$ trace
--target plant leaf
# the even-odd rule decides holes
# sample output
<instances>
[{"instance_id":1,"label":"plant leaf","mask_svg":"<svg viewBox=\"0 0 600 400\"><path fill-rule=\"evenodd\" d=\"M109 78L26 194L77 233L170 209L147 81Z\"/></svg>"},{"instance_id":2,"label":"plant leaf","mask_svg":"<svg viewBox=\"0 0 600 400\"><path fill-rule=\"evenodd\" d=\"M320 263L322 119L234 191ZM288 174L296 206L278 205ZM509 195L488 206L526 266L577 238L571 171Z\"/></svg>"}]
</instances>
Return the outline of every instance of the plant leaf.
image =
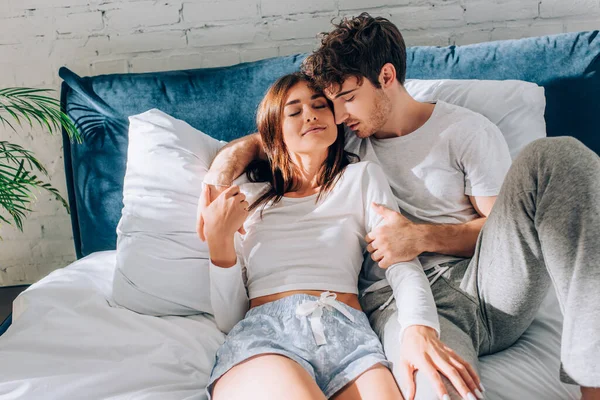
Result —
<instances>
[{"instance_id":1,"label":"plant leaf","mask_svg":"<svg viewBox=\"0 0 600 400\"><path fill-rule=\"evenodd\" d=\"M54 90L48 89L19 88L5 88L0 90L0 119L4 125L9 121L1 115L3 113L9 114L22 127L22 120L26 120L32 129L34 125L34 120L42 127L52 133L58 132L62 126L69 138L81 144L82 138L77 128L69 116L62 111L58 100L44 94L54 92ZM13 125L9 123L8 124L11 129L16 131Z\"/></svg>"}]
</instances>

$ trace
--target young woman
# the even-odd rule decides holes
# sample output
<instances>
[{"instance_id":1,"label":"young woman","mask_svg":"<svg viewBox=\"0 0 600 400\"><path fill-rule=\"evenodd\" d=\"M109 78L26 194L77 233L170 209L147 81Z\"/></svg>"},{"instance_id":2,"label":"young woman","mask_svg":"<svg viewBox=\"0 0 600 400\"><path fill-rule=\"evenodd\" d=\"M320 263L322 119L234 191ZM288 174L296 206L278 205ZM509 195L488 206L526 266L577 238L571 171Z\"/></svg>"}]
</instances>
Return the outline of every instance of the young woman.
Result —
<instances>
[{"instance_id":1,"label":"young woman","mask_svg":"<svg viewBox=\"0 0 600 400\"><path fill-rule=\"evenodd\" d=\"M204 229L210 252L211 301L217 326L229 334L218 352L208 387L209 397L228 400L254 398L269 399L401 399L400 392L390 371L380 343L358 301L358 283L366 247L365 237L381 220L376 209L380 204L397 211L397 206L383 171L375 163L353 162L352 156L344 151L344 131L335 124L331 105L321 92L314 92L301 74L283 76L269 89L258 110L257 123L268 161L253 165L248 175L255 181L265 181L264 190L249 202L238 186L231 186L217 197L204 212ZM438 317L428 281L417 259L382 270L375 264L365 267L360 282L380 286L390 283L399 306L398 318L403 329L412 325L426 325L439 331ZM235 234L243 228L244 236Z\"/></svg>"}]
</instances>

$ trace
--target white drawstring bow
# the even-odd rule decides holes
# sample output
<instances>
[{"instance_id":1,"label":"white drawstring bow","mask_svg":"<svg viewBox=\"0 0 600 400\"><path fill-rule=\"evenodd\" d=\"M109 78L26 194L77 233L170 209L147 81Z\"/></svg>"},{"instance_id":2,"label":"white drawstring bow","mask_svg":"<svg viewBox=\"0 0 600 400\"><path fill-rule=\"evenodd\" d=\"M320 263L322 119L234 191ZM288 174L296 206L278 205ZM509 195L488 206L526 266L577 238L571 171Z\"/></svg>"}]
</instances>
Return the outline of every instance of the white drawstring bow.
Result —
<instances>
[{"instance_id":1,"label":"white drawstring bow","mask_svg":"<svg viewBox=\"0 0 600 400\"><path fill-rule=\"evenodd\" d=\"M323 292L318 300L310 301L306 301L301 304L299 304L296 310L296 315L299 317L303 317L310 316L310 323L316 343L319 346L323 345L327 343L324 332L324 327L321 320L324 308L334 308L351 321L354 322L354 316L336 300L337 296L335 293L327 292Z\"/></svg>"}]
</instances>

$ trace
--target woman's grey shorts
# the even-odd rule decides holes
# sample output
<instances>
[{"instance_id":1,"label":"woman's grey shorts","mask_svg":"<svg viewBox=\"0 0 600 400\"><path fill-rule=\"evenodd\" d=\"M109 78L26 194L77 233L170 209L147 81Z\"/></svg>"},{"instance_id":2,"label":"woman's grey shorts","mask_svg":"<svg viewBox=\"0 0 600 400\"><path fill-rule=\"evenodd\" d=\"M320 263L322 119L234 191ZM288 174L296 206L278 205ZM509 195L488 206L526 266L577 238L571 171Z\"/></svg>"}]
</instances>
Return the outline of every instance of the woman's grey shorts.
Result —
<instances>
[{"instance_id":1,"label":"woman's grey shorts","mask_svg":"<svg viewBox=\"0 0 600 400\"><path fill-rule=\"evenodd\" d=\"M318 322L314 322L315 315L297 316L298 305L302 304L305 309L319 302L319 297L302 294L294 295L250 309L243 320L234 326L217 352L215 363L207 388L210 400L215 381L236 365L254 356L262 354L279 354L298 362L312 377L328 399L363 373L378 364L391 367L384 354L382 346L377 336L373 331L365 314L345 304L329 298L329 303L334 302L336 307L321 304L322 315L320 318L326 343L318 346L313 328Z\"/></svg>"}]
</instances>

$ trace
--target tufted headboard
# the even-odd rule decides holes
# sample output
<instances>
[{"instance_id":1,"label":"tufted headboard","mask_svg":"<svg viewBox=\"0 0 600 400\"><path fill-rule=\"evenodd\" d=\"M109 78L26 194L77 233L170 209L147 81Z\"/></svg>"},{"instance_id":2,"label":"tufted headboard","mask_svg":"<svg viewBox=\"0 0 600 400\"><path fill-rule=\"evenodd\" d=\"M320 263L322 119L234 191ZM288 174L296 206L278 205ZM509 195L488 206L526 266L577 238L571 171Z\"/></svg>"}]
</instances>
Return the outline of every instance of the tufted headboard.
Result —
<instances>
[{"instance_id":1,"label":"tufted headboard","mask_svg":"<svg viewBox=\"0 0 600 400\"><path fill-rule=\"evenodd\" d=\"M297 70L306 55L301 54L218 68L135 74L115 74L81 78L64 66L58 72L63 81L61 91L61 105L78 126L84 138L84 144L71 144L63 131L65 169L77 258L99 251L116 249L116 227L121 215L123 183L126 164L128 117L155 107L182 120L212 136L228 141L255 131L254 119L256 108L269 85L281 75ZM545 87L547 104L545 116L548 136L575 136L600 155L600 129L596 119L600 114L600 40L598 31L594 31L461 46L408 48L408 79L485 79L498 80L515 79L533 82Z\"/></svg>"}]
</instances>

